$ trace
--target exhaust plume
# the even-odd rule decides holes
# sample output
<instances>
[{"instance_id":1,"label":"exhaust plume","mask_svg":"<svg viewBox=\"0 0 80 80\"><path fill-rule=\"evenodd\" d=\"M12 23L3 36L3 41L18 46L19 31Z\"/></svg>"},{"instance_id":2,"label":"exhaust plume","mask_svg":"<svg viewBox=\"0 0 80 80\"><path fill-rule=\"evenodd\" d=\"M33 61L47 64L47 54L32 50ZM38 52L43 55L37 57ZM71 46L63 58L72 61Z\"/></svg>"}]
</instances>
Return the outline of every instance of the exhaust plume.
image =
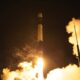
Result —
<instances>
[{"instance_id":1,"label":"exhaust plume","mask_svg":"<svg viewBox=\"0 0 80 80\"><path fill-rule=\"evenodd\" d=\"M80 80L80 67L79 67L76 65L68 65L67 67L63 68L58 68L50 71L47 76L46 80Z\"/></svg>"},{"instance_id":2,"label":"exhaust plume","mask_svg":"<svg viewBox=\"0 0 80 80\"><path fill-rule=\"evenodd\" d=\"M43 62L42 58L38 58L37 62L33 68L32 62L23 62L19 63L18 67L19 68L14 71L9 70L11 69L5 68L3 70L2 80L43 80ZM40 66L39 67L39 65L40 65Z\"/></svg>"}]
</instances>

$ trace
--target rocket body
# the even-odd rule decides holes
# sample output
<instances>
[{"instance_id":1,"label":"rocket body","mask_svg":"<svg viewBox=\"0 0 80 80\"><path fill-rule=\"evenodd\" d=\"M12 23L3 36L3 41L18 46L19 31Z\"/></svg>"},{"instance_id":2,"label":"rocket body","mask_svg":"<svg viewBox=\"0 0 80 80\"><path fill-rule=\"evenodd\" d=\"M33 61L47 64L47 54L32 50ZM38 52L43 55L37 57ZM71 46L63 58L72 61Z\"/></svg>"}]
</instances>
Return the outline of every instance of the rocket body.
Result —
<instances>
[{"instance_id":1,"label":"rocket body","mask_svg":"<svg viewBox=\"0 0 80 80\"><path fill-rule=\"evenodd\" d=\"M43 25L42 24L38 24L38 34L37 38L38 42L43 42Z\"/></svg>"},{"instance_id":2,"label":"rocket body","mask_svg":"<svg viewBox=\"0 0 80 80\"><path fill-rule=\"evenodd\" d=\"M38 18L37 31L37 47L36 47L38 52L37 53L38 56L42 57L43 55L43 27L42 20L43 16L42 13L40 13L38 14Z\"/></svg>"},{"instance_id":3,"label":"rocket body","mask_svg":"<svg viewBox=\"0 0 80 80\"><path fill-rule=\"evenodd\" d=\"M42 20L43 16L42 13L39 13L38 16L38 30L37 41L39 42L43 42L43 29Z\"/></svg>"}]
</instances>

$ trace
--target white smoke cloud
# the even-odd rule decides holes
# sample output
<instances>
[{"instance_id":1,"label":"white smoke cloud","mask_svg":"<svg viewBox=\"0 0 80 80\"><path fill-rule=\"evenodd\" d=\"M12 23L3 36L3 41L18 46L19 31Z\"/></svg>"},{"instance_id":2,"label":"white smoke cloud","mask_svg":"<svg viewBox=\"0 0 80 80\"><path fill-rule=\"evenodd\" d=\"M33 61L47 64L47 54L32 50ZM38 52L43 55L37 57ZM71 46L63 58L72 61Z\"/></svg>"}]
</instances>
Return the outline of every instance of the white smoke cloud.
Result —
<instances>
[{"instance_id":1,"label":"white smoke cloud","mask_svg":"<svg viewBox=\"0 0 80 80\"><path fill-rule=\"evenodd\" d=\"M30 80L35 79L33 80L38 80L37 75L36 67L34 68L32 67L32 63L22 62L24 63L20 63L18 66L18 67L22 67L22 69L20 70L18 69L14 71L10 71L10 69L6 68L7 69L3 69L3 73L2 80ZM46 78L42 79L45 80L80 80L80 67L79 67L76 65L75 64L73 65L69 64L71 65L69 65L66 67L61 68L57 68L53 70L52 70L48 73Z\"/></svg>"},{"instance_id":2,"label":"white smoke cloud","mask_svg":"<svg viewBox=\"0 0 80 80\"><path fill-rule=\"evenodd\" d=\"M68 24L66 27L66 31L70 34L71 32L71 36L69 38L69 44L70 42L73 46L73 55L74 55L78 56L77 47L77 41L78 39L79 50L80 48L80 19L78 19L72 18L72 19ZM75 29L76 29L77 39L76 41ZM74 28L74 26L75 26L75 27Z\"/></svg>"},{"instance_id":3,"label":"white smoke cloud","mask_svg":"<svg viewBox=\"0 0 80 80\"><path fill-rule=\"evenodd\" d=\"M68 65L67 67L63 68L58 68L50 71L47 76L46 80L80 80L80 67L79 67L76 65Z\"/></svg>"}]
</instances>

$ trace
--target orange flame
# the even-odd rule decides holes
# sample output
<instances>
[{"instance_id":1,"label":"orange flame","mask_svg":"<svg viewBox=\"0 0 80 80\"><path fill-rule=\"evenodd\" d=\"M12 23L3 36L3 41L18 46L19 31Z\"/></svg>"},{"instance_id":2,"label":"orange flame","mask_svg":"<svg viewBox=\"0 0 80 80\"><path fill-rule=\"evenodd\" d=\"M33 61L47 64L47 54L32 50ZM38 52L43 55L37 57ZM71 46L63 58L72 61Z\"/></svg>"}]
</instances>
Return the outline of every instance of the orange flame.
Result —
<instances>
[{"instance_id":1,"label":"orange flame","mask_svg":"<svg viewBox=\"0 0 80 80\"><path fill-rule=\"evenodd\" d=\"M18 67L21 67L21 70L18 69L14 71L9 71L11 70L7 68L3 69L3 73L2 80L43 80L43 62L42 58L38 58L37 62L34 68L32 65L32 62L28 63L29 62L23 62L18 65Z\"/></svg>"}]
</instances>

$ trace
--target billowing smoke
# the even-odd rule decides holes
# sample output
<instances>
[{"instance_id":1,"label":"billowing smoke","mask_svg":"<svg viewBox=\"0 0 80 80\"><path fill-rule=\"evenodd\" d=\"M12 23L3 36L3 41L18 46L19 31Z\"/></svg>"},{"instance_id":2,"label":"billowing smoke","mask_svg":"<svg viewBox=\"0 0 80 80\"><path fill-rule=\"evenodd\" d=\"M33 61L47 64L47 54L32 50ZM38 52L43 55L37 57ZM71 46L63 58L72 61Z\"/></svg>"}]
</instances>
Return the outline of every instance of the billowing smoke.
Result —
<instances>
[{"instance_id":1,"label":"billowing smoke","mask_svg":"<svg viewBox=\"0 0 80 80\"><path fill-rule=\"evenodd\" d=\"M80 80L80 68L78 66L74 65L68 65L67 67L63 68L58 68L50 71L47 76L46 80Z\"/></svg>"},{"instance_id":2,"label":"billowing smoke","mask_svg":"<svg viewBox=\"0 0 80 80\"><path fill-rule=\"evenodd\" d=\"M70 42L73 46L73 55L74 55L78 56L77 47L77 43L78 41L79 48L80 50L80 19L78 19L72 18L72 19L68 24L66 27L67 32L72 35L69 37L69 44Z\"/></svg>"},{"instance_id":3,"label":"billowing smoke","mask_svg":"<svg viewBox=\"0 0 80 80\"><path fill-rule=\"evenodd\" d=\"M37 62L33 68L32 62L23 62L19 63L18 67L19 68L13 71L9 70L11 69L5 68L3 70L2 80L43 80L43 59L42 58L38 58Z\"/></svg>"},{"instance_id":4,"label":"billowing smoke","mask_svg":"<svg viewBox=\"0 0 80 80\"><path fill-rule=\"evenodd\" d=\"M8 68L4 68L3 70L3 74L1 75L2 79L3 80L42 80L43 78L43 61L41 56L40 58L41 51L40 51L35 48L31 48L33 47L27 45L23 48L19 49L16 50L16 55L13 56L17 56L22 60L18 65L16 70L14 70L14 71Z\"/></svg>"},{"instance_id":5,"label":"billowing smoke","mask_svg":"<svg viewBox=\"0 0 80 80\"><path fill-rule=\"evenodd\" d=\"M22 61L28 61L28 62L32 61L33 63L37 61L35 60L41 55L42 55L41 51L36 49L37 48L32 47L28 45L27 44L24 48L18 49L16 51L16 55L14 56L19 56L17 57L21 58Z\"/></svg>"},{"instance_id":6,"label":"billowing smoke","mask_svg":"<svg viewBox=\"0 0 80 80\"><path fill-rule=\"evenodd\" d=\"M68 66L64 68L65 67L61 68L57 68L52 70L48 73L46 78L43 77L43 74L42 67L39 63L34 66L33 68L32 63L33 62L27 63L29 62L23 62L18 65L18 69L17 69L14 71L9 71L11 70L7 68L3 69L3 71L2 80L80 80L80 67L78 67L78 66L74 64L75 65L68 65Z\"/></svg>"}]
</instances>

